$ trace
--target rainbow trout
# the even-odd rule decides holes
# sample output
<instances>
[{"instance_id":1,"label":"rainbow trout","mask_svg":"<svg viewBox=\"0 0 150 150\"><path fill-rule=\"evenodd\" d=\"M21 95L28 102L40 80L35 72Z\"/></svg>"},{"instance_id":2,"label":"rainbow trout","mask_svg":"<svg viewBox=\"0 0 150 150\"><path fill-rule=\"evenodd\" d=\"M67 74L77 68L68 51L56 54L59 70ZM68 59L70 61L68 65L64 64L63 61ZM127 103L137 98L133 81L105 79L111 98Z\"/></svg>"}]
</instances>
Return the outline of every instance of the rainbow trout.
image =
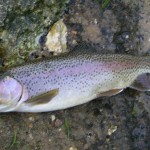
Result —
<instances>
[{"instance_id":1,"label":"rainbow trout","mask_svg":"<svg viewBox=\"0 0 150 150\"><path fill-rule=\"evenodd\" d=\"M119 93L123 90L128 87L141 91L150 91L150 81L146 73L150 73L150 57L139 57L127 55L110 54L104 55L99 54L95 53L85 53L81 54L77 53L70 53L60 56L55 56L46 60L38 61L20 66L15 67L4 71L0 74L0 112L9 112L13 111L20 112L44 112L57 110L64 109L85 103L98 97L103 96L111 96Z\"/></svg>"}]
</instances>

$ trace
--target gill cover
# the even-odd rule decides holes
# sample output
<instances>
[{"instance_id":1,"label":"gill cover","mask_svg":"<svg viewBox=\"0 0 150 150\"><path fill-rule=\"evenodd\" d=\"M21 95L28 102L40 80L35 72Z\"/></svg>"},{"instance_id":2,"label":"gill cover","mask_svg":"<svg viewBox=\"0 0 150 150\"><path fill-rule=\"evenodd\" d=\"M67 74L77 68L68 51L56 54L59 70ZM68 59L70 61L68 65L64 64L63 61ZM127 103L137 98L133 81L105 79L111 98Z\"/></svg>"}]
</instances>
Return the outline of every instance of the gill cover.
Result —
<instances>
[{"instance_id":1,"label":"gill cover","mask_svg":"<svg viewBox=\"0 0 150 150\"><path fill-rule=\"evenodd\" d=\"M11 77L7 76L4 76L6 77L0 79L0 112L7 111L9 111L9 109L13 109L15 107L22 96L23 89L21 84L18 81Z\"/></svg>"}]
</instances>

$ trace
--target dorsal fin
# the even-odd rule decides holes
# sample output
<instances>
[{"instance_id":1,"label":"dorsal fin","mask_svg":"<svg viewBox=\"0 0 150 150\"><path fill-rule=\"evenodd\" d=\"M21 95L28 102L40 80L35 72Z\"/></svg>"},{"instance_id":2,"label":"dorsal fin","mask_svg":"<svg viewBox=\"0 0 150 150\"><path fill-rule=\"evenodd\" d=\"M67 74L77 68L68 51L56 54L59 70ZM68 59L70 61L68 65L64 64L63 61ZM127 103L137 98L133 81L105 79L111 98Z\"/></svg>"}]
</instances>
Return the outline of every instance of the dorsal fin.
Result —
<instances>
[{"instance_id":1,"label":"dorsal fin","mask_svg":"<svg viewBox=\"0 0 150 150\"><path fill-rule=\"evenodd\" d=\"M131 88L141 91L150 91L150 74L146 73L145 74L139 75L130 86L130 88Z\"/></svg>"}]
</instances>

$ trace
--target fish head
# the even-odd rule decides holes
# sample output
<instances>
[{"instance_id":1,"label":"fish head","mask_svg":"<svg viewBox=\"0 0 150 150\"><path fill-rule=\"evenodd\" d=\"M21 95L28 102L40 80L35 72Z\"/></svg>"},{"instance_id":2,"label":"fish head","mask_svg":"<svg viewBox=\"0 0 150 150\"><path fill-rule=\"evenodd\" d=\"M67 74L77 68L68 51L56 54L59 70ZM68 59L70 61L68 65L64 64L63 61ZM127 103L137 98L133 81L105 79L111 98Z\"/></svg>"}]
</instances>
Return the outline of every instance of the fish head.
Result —
<instances>
[{"instance_id":1,"label":"fish head","mask_svg":"<svg viewBox=\"0 0 150 150\"><path fill-rule=\"evenodd\" d=\"M14 109L17 104L21 98L22 96L23 88L21 84L22 83L20 83L15 79L9 76L5 76L0 78L0 112L6 112Z\"/></svg>"}]
</instances>

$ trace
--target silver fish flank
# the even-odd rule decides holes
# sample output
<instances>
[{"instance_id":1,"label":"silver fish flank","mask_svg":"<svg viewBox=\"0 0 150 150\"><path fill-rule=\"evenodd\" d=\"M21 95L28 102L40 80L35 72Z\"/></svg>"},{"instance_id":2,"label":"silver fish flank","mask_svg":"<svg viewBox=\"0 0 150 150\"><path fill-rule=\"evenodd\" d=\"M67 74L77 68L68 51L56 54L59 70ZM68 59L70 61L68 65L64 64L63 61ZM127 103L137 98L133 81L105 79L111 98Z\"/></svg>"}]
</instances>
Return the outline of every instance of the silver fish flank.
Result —
<instances>
[{"instance_id":1,"label":"silver fish flank","mask_svg":"<svg viewBox=\"0 0 150 150\"><path fill-rule=\"evenodd\" d=\"M0 78L0 112L9 112L13 111L22 112L44 112L57 110L64 109L85 103L94 99L101 96L111 96L119 93L123 90L128 87L141 91L150 91L150 80L146 73L150 73L150 57L139 57L127 55L111 54L103 55L95 53L70 53L65 55L57 56L44 60L34 62L8 69L1 73Z\"/></svg>"}]
</instances>

